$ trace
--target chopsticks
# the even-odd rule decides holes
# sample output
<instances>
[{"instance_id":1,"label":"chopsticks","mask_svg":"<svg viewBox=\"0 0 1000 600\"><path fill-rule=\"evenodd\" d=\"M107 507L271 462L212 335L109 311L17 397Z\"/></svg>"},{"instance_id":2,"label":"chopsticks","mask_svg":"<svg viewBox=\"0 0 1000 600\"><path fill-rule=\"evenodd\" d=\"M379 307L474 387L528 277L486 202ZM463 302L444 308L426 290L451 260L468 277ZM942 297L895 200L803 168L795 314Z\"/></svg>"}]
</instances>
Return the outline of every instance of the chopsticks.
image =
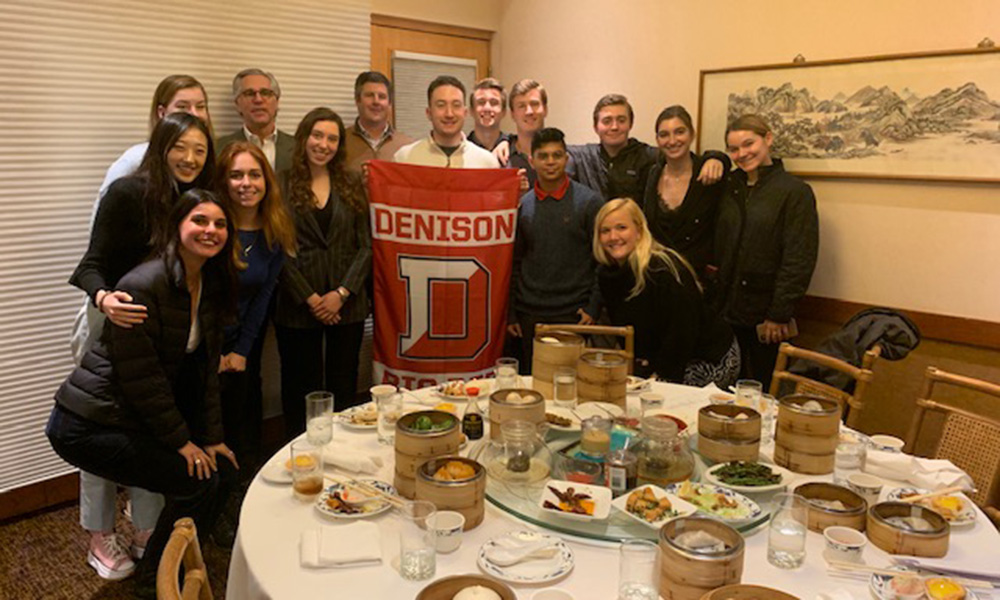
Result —
<instances>
[{"instance_id":1,"label":"chopsticks","mask_svg":"<svg viewBox=\"0 0 1000 600\"><path fill-rule=\"evenodd\" d=\"M944 488L935 491L899 499L900 502L909 503L915 503L920 501L954 493L966 491L965 486L952 486Z\"/></svg>"},{"instance_id":2,"label":"chopsticks","mask_svg":"<svg viewBox=\"0 0 1000 600\"><path fill-rule=\"evenodd\" d=\"M890 576L899 575L907 571L894 570L887 568L880 568L862 564L828 560L828 570L833 574L848 576L867 574L869 575L874 574ZM962 585L969 588L993 590L994 588L990 581L954 577L948 576L953 580Z\"/></svg>"},{"instance_id":3,"label":"chopsticks","mask_svg":"<svg viewBox=\"0 0 1000 600\"><path fill-rule=\"evenodd\" d=\"M326 474L325 477L328 480L354 490L364 495L378 498L387 502L391 505L398 508L402 506L404 501L397 496L386 493L366 482L354 480L349 480L343 479Z\"/></svg>"}]
</instances>

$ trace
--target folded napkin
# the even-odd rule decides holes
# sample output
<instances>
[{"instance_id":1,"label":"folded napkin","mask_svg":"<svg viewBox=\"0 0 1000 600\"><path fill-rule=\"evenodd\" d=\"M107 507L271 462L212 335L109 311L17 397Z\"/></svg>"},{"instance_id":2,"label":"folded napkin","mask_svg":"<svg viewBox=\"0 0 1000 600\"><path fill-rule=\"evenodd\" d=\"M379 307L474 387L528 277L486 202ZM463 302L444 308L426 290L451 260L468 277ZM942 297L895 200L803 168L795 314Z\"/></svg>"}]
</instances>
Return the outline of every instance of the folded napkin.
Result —
<instances>
[{"instance_id":1,"label":"folded napkin","mask_svg":"<svg viewBox=\"0 0 1000 600\"><path fill-rule=\"evenodd\" d=\"M374 522L358 521L350 524L303 531L300 540L300 563L304 568L350 567L379 564L381 560L380 529Z\"/></svg>"},{"instance_id":2,"label":"folded napkin","mask_svg":"<svg viewBox=\"0 0 1000 600\"><path fill-rule=\"evenodd\" d=\"M335 442L331 442L323 448L323 456L324 464L336 467L344 470L361 473L377 474L384 462L381 457L365 455L350 449L347 445Z\"/></svg>"},{"instance_id":3,"label":"folded napkin","mask_svg":"<svg viewBox=\"0 0 1000 600\"><path fill-rule=\"evenodd\" d=\"M487 549L485 556L490 562L498 566L507 567L529 560L552 558L558 551L556 544L550 539L545 539L534 541L522 540L508 535L496 539L493 546Z\"/></svg>"},{"instance_id":4,"label":"folded napkin","mask_svg":"<svg viewBox=\"0 0 1000 600\"><path fill-rule=\"evenodd\" d=\"M948 460L920 458L907 454L868 449L864 471L879 477L905 481L923 489L933 490L956 485L970 488L974 486L971 477Z\"/></svg>"}]
</instances>

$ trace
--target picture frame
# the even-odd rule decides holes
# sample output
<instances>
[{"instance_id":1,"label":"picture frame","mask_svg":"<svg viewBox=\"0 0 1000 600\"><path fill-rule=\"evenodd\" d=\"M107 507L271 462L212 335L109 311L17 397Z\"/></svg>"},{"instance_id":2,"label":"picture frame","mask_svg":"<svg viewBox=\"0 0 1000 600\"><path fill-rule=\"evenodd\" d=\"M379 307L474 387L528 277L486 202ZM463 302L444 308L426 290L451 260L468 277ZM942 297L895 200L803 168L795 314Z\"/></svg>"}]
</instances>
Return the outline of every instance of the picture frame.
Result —
<instances>
[{"instance_id":1,"label":"picture frame","mask_svg":"<svg viewBox=\"0 0 1000 600\"><path fill-rule=\"evenodd\" d=\"M773 155L782 158L786 169L804 177L1000 183L1000 48L984 48L704 70L700 73L697 149L725 148L725 130L728 122L740 114L757 113L766 118L774 133Z\"/></svg>"}]
</instances>

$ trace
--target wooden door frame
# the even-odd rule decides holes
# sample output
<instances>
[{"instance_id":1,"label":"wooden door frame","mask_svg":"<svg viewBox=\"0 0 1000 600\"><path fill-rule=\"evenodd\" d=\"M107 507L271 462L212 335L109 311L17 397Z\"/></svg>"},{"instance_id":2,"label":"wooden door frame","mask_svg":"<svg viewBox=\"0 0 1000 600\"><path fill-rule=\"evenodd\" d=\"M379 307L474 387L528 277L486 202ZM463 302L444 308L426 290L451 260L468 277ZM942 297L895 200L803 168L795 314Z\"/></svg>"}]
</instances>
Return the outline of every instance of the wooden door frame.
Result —
<instances>
[{"instance_id":1,"label":"wooden door frame","mask_svg":"<svg viewBox=\"0 0 1000 600\"><path fill-rule=\"evenodd\" d=\"M491 46L494 33L487 30L429 22L387 15L371 14L371 28L381 27L470 39L478 41L484 41ZM391 50L386 49L385 55L377 56L375 49L371 50L371 69L383 73L391 79L391 66L392 62ZM492 71L489 52L488 51L483 71L489 76Z\"/></svg>"}]
</instances>

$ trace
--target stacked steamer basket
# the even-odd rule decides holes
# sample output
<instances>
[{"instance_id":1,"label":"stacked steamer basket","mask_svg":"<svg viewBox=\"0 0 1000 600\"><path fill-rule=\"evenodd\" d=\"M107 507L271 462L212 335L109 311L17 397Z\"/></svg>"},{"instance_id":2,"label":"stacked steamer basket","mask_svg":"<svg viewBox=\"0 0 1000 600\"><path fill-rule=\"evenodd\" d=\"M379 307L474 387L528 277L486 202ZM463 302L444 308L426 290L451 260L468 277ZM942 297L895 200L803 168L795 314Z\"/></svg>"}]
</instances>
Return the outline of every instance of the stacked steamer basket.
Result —
<instances>
[{"instance_id":1,"label":"stacked steamer basket","mask_svg":"<svg viewBox=\"0 0 1000 600\"><path fill-rule=\"evenodd\" d=\"M580 355L577 365L577 383L578 403L584 403L593 401L611 403L618 406L624 411L626 407L626 394L629 362L627 358L620 353L612 350L585 350Z\"/></svg>"},{"instance_id":2,"label":"stacked steamer basket","mask_svg":"<svg viewBox=\"0 0 1000 600\"><path fill-rule=\"evenodd\" d=\"M525 421L537 425L545 422L545 402L542 394L535 390L523 389L509 389L495 391L490 395L489 408L490 440L502 440L501 426L505 421Z\"/></svg>"},{"instance_id":3,"label":"stacked steamer basket","mask_svg":"<svg viewBox=\"0 0 1000 600\"><path fill-rule=\"evenodd\" d=\"M553 398L553 383L555 370L563 367L576 368L578 359L584 347L584 339L579 335L569 332L538 327L533 342L532 373L532 387L546 398Z\"/></svg>"},{"instance_id":4,"label":"stacked steamer basket","mask_svg":"<svg viewBox=\"0 0 1000 600\"><path fill-rule=\"evenodd\" d=\"M438 510L449 510L461 513L465 518L464 530L469 530L479 525L483 521L485 502L486 470L480 463L467 458L456 456L445 456L426 461L417 469L416 486L416 499L433 502ZM474 474L470 477L448 480L435 477L436 473L442 469L448 470L449 463L457 463L465 466Z\"/></svg>"},{"instance_id":5,"label":"stacked steamer basket","mask_svg":"<svg viewBox=\"0 0 1000 600\"><path fill-rule=\"evenodd\" d=\"M737 584L733 585L728 585L708 593L702 596L701 600L799 600L797 597L778 590L761 586L742 584Z\"/></svg>"},{"instance_id":6,"label":"stacked steamer basket","mask_svg":"<svg viewBox=\"0 0 1000 600\"><path fill-rule=\"evenodd\" d=\"M670 521L661 527L659 537L660 557L660 596L666 600L699 600L706 593L726 585L735 584L741 582L744 560L744 541L739 532L722 522L706 517L681 517ZM725 543L725 549L718 551L692 550L678 543L678 537L687 532L703 532Z\"/></svg>"},{"instance_id":7,"label":"stacked steamer basket","mask_svg":"<svg viewBox=\"0 0 1000 600\"><path fill-rule=\"evenodd\" d=\"M836 449L839 442L839 434L841 411L839 403L833 400L807 395L792 395L780 399L775 437L774 462L796 473L811 474L828 474L834 471Z\"/></svg>"},{"instance_id":8,"label":"stacked steamer basket","mask_svg":"<svg viewBox=\"0 0 1000 600\"><path fill-rule=\"evenodd\" d=\"M759 456L761 429L761 415L755 410L748 407L729 404L703 406L698 412L698 453L714 463L735 461L756 462Z\"/></svg>"},{"instance_id":9,"label":"stacked steamer basket","mask_svg":"<svg viewBox=\"0 0 1000 600\"><path fill-rule=\"evenodd\" d=\"M948 553L950 532L950 525L941 515L923 506L900 502L882 502L869 509L867 517L867 537L873 544L890 554L908 555L935 558L943 557ZM893 522L894 518L909 519L921 519L927 522L928 531L916 531L904 525Z\"/></svg>"},{"instance_id":10,"label":"stacked steamer basket","mask_svg":"<svg viewBox=\"0 0 1000 600\"><path fill-rule=\"evenodd\" d=\"M821 534L825 528L831 526L844 526L860 531L864 531L866 526L866 513L868 508L866 500L848 488L824 482L811 482L795 487L795 493L805 499L807 512L807 525L810 530ZM838 501L844 509L830 505Z\"/></svg>"},{"instance_id":11,"label":"stacked steamer basket","mask_svg":"<svg viewBox=\"0 0 1000 600\"><path fill-rule=\"evenodd\" d=\"M394 485L401 496L413 499L416 493L416 474L421 465L427 461L434 458L458 453L461 442L461 437L458 419L450 413L436 410L412 412L397 420L395 438L395 462ZM451 424L439 429L429 431L413 430L414 423L422 416L426 416L436 425Z\"/></svg>"}]
</instances>

